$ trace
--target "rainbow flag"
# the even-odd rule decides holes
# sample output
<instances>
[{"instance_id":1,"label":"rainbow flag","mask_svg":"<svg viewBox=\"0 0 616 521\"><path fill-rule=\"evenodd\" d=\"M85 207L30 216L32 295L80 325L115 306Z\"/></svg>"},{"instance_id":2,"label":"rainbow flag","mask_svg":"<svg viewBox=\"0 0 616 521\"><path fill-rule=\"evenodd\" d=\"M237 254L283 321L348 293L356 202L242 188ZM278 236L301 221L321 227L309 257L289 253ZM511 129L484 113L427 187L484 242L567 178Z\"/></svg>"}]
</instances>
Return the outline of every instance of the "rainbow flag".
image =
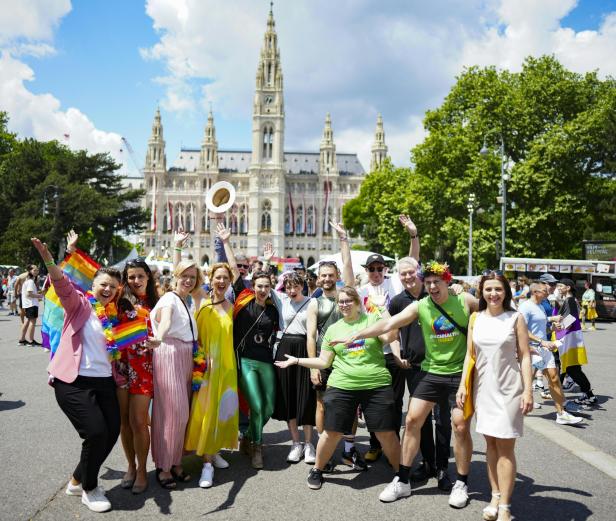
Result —
<instances>
[{"instance_id":1,"label":"rainbow flag","mask_svg":"<svg viewBox=\"0 0 616 521\"><path fill-rule=\"evenodd\" d=\"M45 295L44 311L41 330L43 345L51 350L52 359L58 347L64 322L64 310L52 284ZM72 284L79 288L84 293L90 289L93 278L100 265L93 260L84 252L80 250L76 250L73 254L68 254L59 266Z\"/></svg>"},{"instance_id":2,"label":"rainbow flag","mask_svg":"<svg viewBox=\"0 0 616 521\"><path fill-rule=\"evenodd\" d=\"M119 324L113 328L113 335L117 346L119 350L124 350L136 344L146 341L148 337L148 331L147 322L149 314L146 309L139 307L136 311L137 315L134 319L125 321Z\"/></svg>"}]
</instances>

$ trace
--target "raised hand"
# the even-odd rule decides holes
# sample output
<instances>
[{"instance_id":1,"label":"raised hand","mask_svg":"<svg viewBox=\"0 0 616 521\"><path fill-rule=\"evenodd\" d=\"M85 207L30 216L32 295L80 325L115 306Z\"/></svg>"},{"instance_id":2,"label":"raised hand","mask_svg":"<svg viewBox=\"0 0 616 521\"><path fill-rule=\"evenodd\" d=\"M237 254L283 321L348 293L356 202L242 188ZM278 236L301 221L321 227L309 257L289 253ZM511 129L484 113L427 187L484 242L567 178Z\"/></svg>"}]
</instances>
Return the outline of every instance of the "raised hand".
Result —
<instances>
[{"instance_id":1,"label":"raised hand","mask_svg":"<svg viewBox=\"0 0 616 521\"><path fill-rule=\"evenodd\" d=\"M187 232L185 232L181 227L175 232L174 237L174 243L176 247L178 247L182 248L186 246L190 238L190 234Z\"/></svg>"},{"instance_id":2,"label":"raised hand","mask_svg":"<svg viewBox=\"0 0 616 521\"><path fill-rule=\"evenodd\" d=\"M68 253L73 253L77 250L76 246L78 241L78 234L73 230L75 229L71 229L68 233L66 239L67 243L67 247L66 249Z\"/></svg>"},{"instance_id":3,"label":"raised hand","mask_svg":"<svg viewBox=\"0 0 616 521\"><path fill-rule=\"evenodd\" d=\"M347 238L347 233L342 223L337 223L331 220L330 219L329 223L332 228L335 229L338 235L341 240L346 240Z\"/></svg>"},{"instance_id":4,"label":"raised hand","mask_svg":"<svg viewBox=\"0 0 616 521\"><path fill-rule=\"evenodd\" d=\"M41 242L38 238L30 238L33 245L38 252L42 259L45 263L49 262L53 262L53 257L49 251L46 243Z\"/></svg>"},{"instance_id":5,"label":"raised hand","mask_svg":"<svg viewBox=\"0 0 616 521\"><path fill-rule=\"evenodd\" d=\"M404 214L402 214L398 217L400 222L406 229L411 236L416 236L417 234L417 228L416 226L409 216Z\"/></svg>"},{"instance_id":6,"label":"raised hand","mask_svg":"<svg viewBox=\"0 0 616 521\"><path fill-rule=\"evenodd\" d=\"M386 295L382 287L383 286L376 286L373 293L369 297L371 302L377 307L382 308L386 303Z\"/></svg>"},{"instance_id":7,"label":"raised hand","mask_svg":"<svg viewBox=\"0 0 616 521\"><path fill-rule=\"evenodd\" d=\"M230 230L225 227L223 223L218 223L217 226L217 235L221 240L224 243L228 241L231 235L231 234Z\"/></svg>"},{"instance_id":8,"label":"raised hand","mask_svg":"<svg viewBox=\"0 0 616 521\"><path fill-rule=\"evenodd\" d=\"M267 242L264 246L263 257L264 255L264 261L266 262L270 262L271 258L274 256L275 252L273 248L273 246L271 242Z\"/></svg>"}]
</instances>

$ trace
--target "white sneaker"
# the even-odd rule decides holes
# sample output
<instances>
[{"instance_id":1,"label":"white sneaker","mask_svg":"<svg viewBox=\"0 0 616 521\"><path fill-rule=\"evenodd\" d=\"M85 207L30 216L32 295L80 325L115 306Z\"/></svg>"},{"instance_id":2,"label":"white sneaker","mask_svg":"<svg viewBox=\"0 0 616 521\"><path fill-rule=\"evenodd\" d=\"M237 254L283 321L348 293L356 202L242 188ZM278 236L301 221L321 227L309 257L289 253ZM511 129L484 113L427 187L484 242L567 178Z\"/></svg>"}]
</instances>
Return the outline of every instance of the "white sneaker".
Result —
<instances>
[{"instance_id":1,"label":"white sneaker","mask_svg":"<svg viewBox=\"0 0 616 521\"><path fill-rule=\"evenodd\" d=\"M229 463L219 454L221 453L216 453L214 456L213 461L212 463L215 468L224 469L228 468L229 467Z\"/></svg>"},{"instance_id":2,"label":"white sneaker","mask_svg":"<svg viewBox=\"0 0 616 521\"><path fill-rule=\"evenodd\" d=\"M541 409L542 407L542 405L540 403L536 402L534 402L533 407L533 409Z\"/></svg>"},{"instance_id":3,"label":"white sneaker","mask_svg":"<svg viewBox=\"0 0 616 521\"><path fill-rule=\"evenodd\" d=\"M203 466L201 475L199 481L199 486L202 488L208 488L212 487L213 483L214 472L214 468L211 463L205 463Z\"/></svg>"},{"instance_id":4,"label":"white sneaker","mask_svg":"<svg viewBox=\"0 0 616 521\"><path fill-rule=\"evenodd\" d=\"M556 422L562 425L572 425L577 424L583 421L583 417L577 417L566 411L564 411L560 414L557 413Z\"/></svg>"},{"instance_id":5,"label":"white sneaker","mask_svg":"<svg viewBox=\"0 0 616 521\"><path fill-rule=\"evenodd\" d=\"M543 390L544 388L543 378L537 378L533 384L533 388L536 390L540 389Z\"/></svg>"},{"instance_id":6,"label":"white sneaker","mask_svg":"<svg viewBox=\"0 0 616 521\"><path fill-rule=\"evenodd\" d=\"M92 511L100 513L105 512L111 510L111 504L106 497L102 488L97 486L96 488L88 492L84 490L82 493L82 503L86 506Z\"/></svg>"},{"instance_id":7,"label":"white sneaker","mask_svg":"<svg viewBox=\"0 0 616 521\"><path fill-rule=\"evenodd\" d=\"M302 442L293 442L291 449L287 457L287 462L296 463L300 461L303 455L304 449Z\"/></svg>"},{"instance_id":8,"label":"white sneaker","mask_svg":"<svg viewBox=\"0 0 616 521\"><path fill-rule=\"evenodd\" d=\"M304 460L306 464L314 464L316 461L316 452L315 448L312 443L306 443L304 447Z\"/></svg>"},{"instance_id":9,"label":"white sneaker","mask_svg":"<svg viewBox=\"0 0 616 521\"><path fill-rule=\"evenodd\" d=\"M458 508L463 508L467 505L469 496L468 495L468 489L466 484L461 481L457 480L454 485L450 494L448 502L451 507Z\"/></svg>"},{"instance_id":10,"label":"white sneaker","mask_svg":"<svg viewBox=\"0 0 616 521\"><path fill-rule=\"evenodd\" d=\"M83 489L81 484L73 485L71 480L69 480L65 492L66 495L71 496L81 496L83 492Z\"/></svg>"},{"instance_id":11,"label":"white sneaker","mask_svg":"<svg viewBox=\"0 0 616 521\"><path fill-rule=\"evenodd\" d=\"M395 476L392 481L386 487L379 496L379 500L383 502L391 502L395 501L400 498L407 497L411 496L411 488L410 483L403 483L399 481L399 477Z\"/></svg>"}]
</instances>

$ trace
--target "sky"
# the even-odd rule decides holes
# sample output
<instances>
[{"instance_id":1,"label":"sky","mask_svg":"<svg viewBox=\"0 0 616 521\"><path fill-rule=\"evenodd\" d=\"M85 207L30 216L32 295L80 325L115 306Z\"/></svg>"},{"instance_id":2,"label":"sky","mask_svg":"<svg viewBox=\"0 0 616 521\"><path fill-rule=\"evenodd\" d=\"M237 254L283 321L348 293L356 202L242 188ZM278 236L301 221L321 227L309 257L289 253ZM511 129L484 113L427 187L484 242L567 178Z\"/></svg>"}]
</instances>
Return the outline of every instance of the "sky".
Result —
<instances>
[{"instance_id":1,"label":"sky","mask_svg":"<svg viewBox=\"0 0 616 521\"><path fill-rule=\"evenodd\" d=\"M142 168L156 106L161 107L168 166L172 165L181 147L200 147L210 105L214 113L219 149L250 149L252 104L257 65L269 8L267 0L0 0L0 110L9 113L9 129L22 137L59 140L71 148L110 153L122 165L122 174ZM424 138L422 121L425 111L439 106L465 66L480 65L519 70L526 55L554 54L566 67L578 72L598 70L601 77L616 75L616 0L336 0L278 0L273 7L284 75L286 151L318 151L326 112L330 112L338 152L356 152L368 170L377 114L382 113L389 152L396 166L410 165L409 150Z\"/></svg>"}]
</instances>

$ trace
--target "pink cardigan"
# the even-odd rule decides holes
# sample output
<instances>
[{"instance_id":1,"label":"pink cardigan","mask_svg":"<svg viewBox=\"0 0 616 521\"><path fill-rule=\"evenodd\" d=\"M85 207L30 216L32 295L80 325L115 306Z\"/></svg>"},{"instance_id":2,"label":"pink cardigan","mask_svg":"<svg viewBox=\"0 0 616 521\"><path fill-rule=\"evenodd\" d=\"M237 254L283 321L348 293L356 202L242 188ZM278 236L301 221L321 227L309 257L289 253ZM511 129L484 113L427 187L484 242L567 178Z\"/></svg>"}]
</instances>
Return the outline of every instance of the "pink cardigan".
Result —
<instances>
[{"instance_id":1,"label":"pink cardigan","mask_svg":"<svg viewBox=\"0 0 616 521\"><path fill-rule=\"evenodd\" d=\"M92 314L92 307L87 297L73 286L65 274L61 280L52 281L53 285L65 311L64 323L58 348L48 367L48 371L51 377L56 378L67 383L72 383L77 378L82 354L82 345L80 332Z\"/></svg>"}]
</instances>

